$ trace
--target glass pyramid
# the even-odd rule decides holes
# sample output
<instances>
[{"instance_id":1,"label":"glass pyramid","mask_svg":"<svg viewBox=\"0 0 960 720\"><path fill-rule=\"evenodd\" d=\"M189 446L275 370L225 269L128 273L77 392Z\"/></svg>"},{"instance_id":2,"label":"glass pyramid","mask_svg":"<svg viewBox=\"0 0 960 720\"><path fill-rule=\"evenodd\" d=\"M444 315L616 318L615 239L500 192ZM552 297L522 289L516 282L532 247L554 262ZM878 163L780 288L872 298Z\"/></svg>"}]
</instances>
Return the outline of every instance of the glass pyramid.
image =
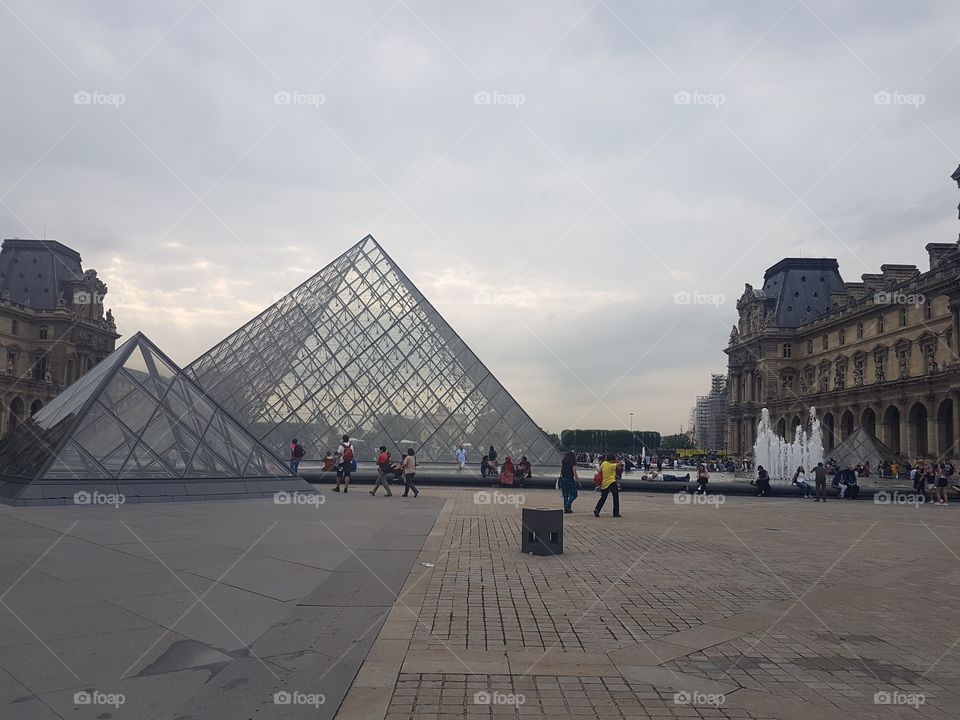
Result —
<instances>
[{"instance_id":1,"label":"glass pyramid","mask_svg":"<svg viewBox=\"0 0 960 720\"><path fill-rule=\"evenodd\" d=\"M212 400L147 338L138 332L18 429L0 440L0 500L68 498L85 489L122 494L129 498L156 497L267 494L280 490L312 491L310 486L294 474Z\"/></svg>"},{"instance_id":2,"label":"glass pyramid","mask_svg":"<svg viewBox=\"0 0 960 720\"><path fill-rule=\"evenodd\" d=\"M343 433L354 437L359 458L371 458L381 444L402 450L413 446L421 462L453 462L455 449L461 444L468 446L474 459L492 445L500 455L527 456L534 465L560 465L558 449L371 236L366 237L322 270L185 368L185 372L253 435L274 452L280 452L296 436L314 459L336 448Z\"/></svg>"}]
</instances>

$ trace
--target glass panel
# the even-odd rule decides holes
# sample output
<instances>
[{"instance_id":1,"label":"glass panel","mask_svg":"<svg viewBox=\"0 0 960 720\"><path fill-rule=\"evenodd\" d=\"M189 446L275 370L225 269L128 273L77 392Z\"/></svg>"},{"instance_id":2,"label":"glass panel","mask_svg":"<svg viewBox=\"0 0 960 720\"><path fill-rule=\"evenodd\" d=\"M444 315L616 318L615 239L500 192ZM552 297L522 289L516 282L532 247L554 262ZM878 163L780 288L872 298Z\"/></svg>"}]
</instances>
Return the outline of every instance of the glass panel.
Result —
<instances>
[{"instance_id":1,"label":"glass panel","mask_svg":"<svg viewBox=\"0 0 960 720\"><path fill-rule=\"evenodd\" d=\"M141 442L179 474L184 472L199 442L199 438L188 431L187 426L179 422L163 410L159 410L141 436Z\"/></svg>"},{"instance_id":2,"label":"glass panel","mask_svg":"<svg viewBox=\"0 0 960 720\"><path fill-rule=\"evenodd\" d=\"M176 478L176 474L143 444L138 443L117 478L132 479L155 479Z\"/></svg>"},{"instance_id":3,"label":"glass panel","mask_svg":"<svg viewBox=\"0 0 960 720\"><path fill-rule=\"evenodd\" d=\"M126 370L122 370L113 377L99 400L114 413L120 421L135 433L139 433L156 410L157 402L126 374ZM116 401L119 395L123 399Z\"/></svg>"},{"instance_id":4,"label":"glass panel","mask_svg":"<svg viewBox=\"0 0 960 720\"><path fill-rule=\"evenodd\" d=\"M237 477L237 473L231 469L225 461L214 453L207 446L201 445L195 454L187 470L183 475L184 479L196 479L230 477Z\"/></svg>"},{"instance_id":5,"label":"glass panel","mask_svg":"<svg viewBox=\"0 0 960 720\"><path fill-rule=\"evenodd\" d=\"M112 475L118 473L136 442L136 436L119 424L105 407L98 402L83 420L74 437L79 444Z\"/></svg>"},{"instance_id":6,"label":"glass panel","mask_svg":"<svg viewBox=\"0 0 960 720\"><path fill-rule=\"evenodd\" d=\"M77 479L82 480L107 479L111 477L101 467L76 444L70 440L58 454L57 458L45 474L45 479Z\"/></svg>"}]
</instances>

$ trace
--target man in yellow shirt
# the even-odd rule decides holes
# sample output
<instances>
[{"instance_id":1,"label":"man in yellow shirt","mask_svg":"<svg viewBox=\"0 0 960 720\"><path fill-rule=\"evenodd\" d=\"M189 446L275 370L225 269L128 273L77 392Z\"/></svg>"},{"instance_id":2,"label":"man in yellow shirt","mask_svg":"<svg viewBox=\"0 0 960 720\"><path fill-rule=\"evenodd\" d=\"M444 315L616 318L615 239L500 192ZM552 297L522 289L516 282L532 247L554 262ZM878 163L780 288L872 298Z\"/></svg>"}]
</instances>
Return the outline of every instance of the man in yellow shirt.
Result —
<instances>
[{"instance_id":1,"label":"man in yellow shirt","mask_svg":"<svg viewBox=\"0 0 960 720\"><path fill-rule=\"evenodd\" d=\"M600 469L603 478L600 486L601 492L601 496L595 508L594 513L595 517L599 517L600 512L610 492L613 496L613 517L620 517L619 502L619 489L617 479L619 464L614 453L608 453L604 461L601 462Z\"/></svg>"}]
</instances>

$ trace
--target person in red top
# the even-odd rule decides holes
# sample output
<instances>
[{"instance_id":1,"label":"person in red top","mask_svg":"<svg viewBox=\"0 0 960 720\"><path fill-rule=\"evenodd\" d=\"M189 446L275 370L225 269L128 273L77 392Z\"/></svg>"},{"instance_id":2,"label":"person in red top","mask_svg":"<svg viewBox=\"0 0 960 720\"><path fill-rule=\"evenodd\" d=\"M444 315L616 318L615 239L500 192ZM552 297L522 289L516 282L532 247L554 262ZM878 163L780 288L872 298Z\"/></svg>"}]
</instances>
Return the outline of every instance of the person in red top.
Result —
<instances>
[{"instance_id":1,"label":"person in red top","mask_svg":"<svg viewBox=\"0 0 960 720\"><path fill-rule=\"evenodd\" d=\"M500 474L500 486L513 486L514 482L514 466L511 458L509 455L505 457Z\"/></svg>"},{"instance_id":2,"label":"person in red top","mask_svg":"<svg viewBox=\"0 0 960 720\"><path fill-rule=\"evenodd\" d=\"M386 492L387 497L393 496L387 480L387 474L391 472L390 454L387 450L385 446L380 446L377 458L378 475L374 487L370 492L371 495L375 496L379 487L382 485Z\"/></svg>"}]
</instances>

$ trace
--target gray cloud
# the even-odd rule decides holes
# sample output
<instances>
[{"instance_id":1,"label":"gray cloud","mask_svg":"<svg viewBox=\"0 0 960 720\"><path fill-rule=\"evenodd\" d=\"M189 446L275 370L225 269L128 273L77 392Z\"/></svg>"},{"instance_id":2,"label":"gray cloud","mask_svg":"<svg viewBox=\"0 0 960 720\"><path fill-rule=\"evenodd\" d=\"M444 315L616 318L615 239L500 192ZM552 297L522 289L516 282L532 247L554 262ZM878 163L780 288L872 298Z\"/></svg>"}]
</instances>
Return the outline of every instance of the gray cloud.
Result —
<instances>
[{"instance_id":1,"label":"gray cloud","mask_svg":"<svg viewBox=\"0 0 960 720\"><path fill-rule=\"evenodd\" d=\"M442 3L408 1L321 5L290 0L263 6L187 1L147 7L86 2L49 7L18 0L0 9L0 87L8 109L0 115L0 228L5 236L47 234L76 247L110 284L122 332L142 329L179 361L186 362L371 231L541 424L556 431L568 425L627 425L673 431L726 359L722 352L744 281L759 285L765 268L788 255L837 257L848 280L888 262L924 262L923 244L955 239L956 191L947 177L958 161L956 73L960 8L949 2L682 2L666 4L616 2ZM531 302L509 306L475 303L477 275L501 288L527 290ZM678 290L725 296L719 307L674 304ZM74 105L74 92L123 94L123 105ZM291 104L275 104L277 92L301 93ZM923 95L923 104L901 104L897 98ZM496 93L489 104L474 104L480 92ZM876 104L875 93L891 93L891 104Z\"/></svg>"}]
</instances>

